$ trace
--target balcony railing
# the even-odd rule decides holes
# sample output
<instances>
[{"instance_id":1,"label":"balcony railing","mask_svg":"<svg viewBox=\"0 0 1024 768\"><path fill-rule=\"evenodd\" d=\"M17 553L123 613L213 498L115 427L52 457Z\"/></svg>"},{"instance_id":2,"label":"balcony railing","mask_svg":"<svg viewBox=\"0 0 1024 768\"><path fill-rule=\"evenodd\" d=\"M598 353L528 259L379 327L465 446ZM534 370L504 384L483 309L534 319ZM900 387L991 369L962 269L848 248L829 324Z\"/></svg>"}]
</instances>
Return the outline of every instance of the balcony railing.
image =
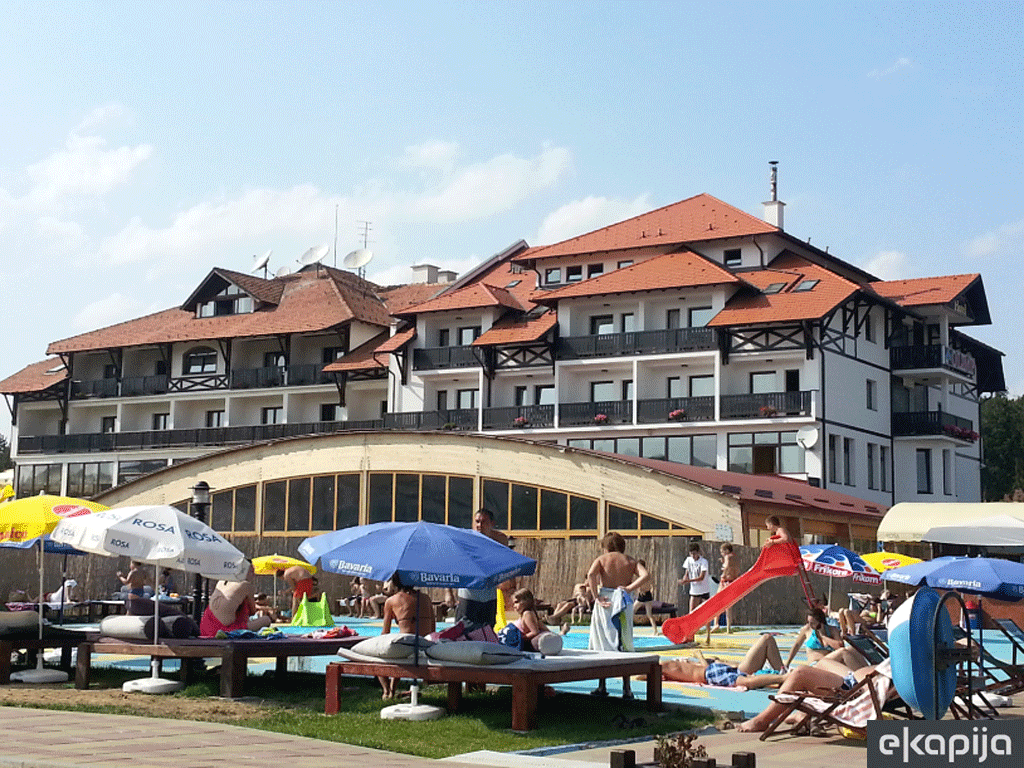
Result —
<instances>
[{"instance_id":1,"label":"balcony railing","mask_svg":"<svg viewBox=\"0 0 1024 768\"><path fill-rule=\"evenodd\" d=\"M479 350L470 346L449 346L432 348L414 349L413 364L415 370L432 370L450 368L480 367L481 362L477 354Z\"/></svg>"},{"instance_id":2,"label":"balcony railing","mask_svg":"<svg viewBox=\"0 0 1024 768\"><path fill-rule=\"evenodd\" d=\"M113 378L108 379L88 380L73 380L71 386L71 391L72 397L77 399L100 398L116 397L118 393L118 380Z\"/></svg>"},{"instance_id":3,"label":"balcony railing","mask_svg":"<svg viewBox=\"0 0 1024 768\"><path fill-rule=\"evenodd\" d=\"M933 344L925 345L891 347L890 352L890 364L893 371L944 369L963 374L973 379L976 374L976 361L972 355L945 345Z\"/></svg>"},{"instance_id":4,"label":"balcony railing","mask_svg":"<svg viewBox=\"0 0 1024 768\"><path fill-rule=\"evenodd\" d=\"M478 409L448 409L439 411L396 413L386 414L384 418L384 429L426 430L445 429L476 430L478 422Z\"/></svg>"},{"instance_id":5,"label":"balcony railing","mask_svg":"<svg viewBox=\"0 0 1024 768\"><path fill-rule=\"evenodd\" d=\"M714 419L714 398L710 396L696 397L670 398L639 400L637 411L637 423L660 423L670 421L705 421Z\"/></svg>"},{"instance_id":6,"label":"balcony railing","mask_svg":"<svg viewBox=\"0 0 1024 768\"><path fill-rule=\"evenodd\" d=\"M121 394L124 396L135 396L165 394L169 388L168 375L153 375L153 376L125 378L121 380Z\"/></svg>"},{"instance_id":7,"label":"balcony railing","mask_svg":"<svg viewBox=\"0 0 1024 768\"><path fill-rule=\"evenodd\" d=\"M632 422L632 403L628 401L607 401L599 402L562 403L559 407L559 426L601 426L617 424L627 424Z\"/></svg>"},{"instance_id":8,"label":"balcony railing","mask_svg":"<svg viewBox=\"0 0 1024 768\"><path fill-rule=\"evenodd\" d=\"M810 391L783 392L750 394L722 395L720 404L722 420L733 419L764 418L794 416L811 416L812 397Z\"/></svg>"},{"instance_id":9,"label":"balcony railing","mask_svg":"<svg viewBox=\"0 0 1024 768\"><path fill-rule=\"evenodd\" d=\"M615 356L699 351L716 349L715 330L704 327L698 328L687 328L628 332L622 333L563 337L558 339L556 354L559 359L572 359Z\"/></svg>"},{"instance_id":10,"label":"balcony railing","mask_svg":"<svg viewBox=\"0 0 1024 768\"><path fill-rule=\"evenodd\" d=\"M554 405L543 405L484 408L483 423L483 429L508 429L519 428L523 429L538 428L549 428L554 426Z\"/></svg>"},{"instance_id":11,"label":"balcony railing","mask_svg":"<svg viewBox=\"0 0 1024 768\"><path fill-rule=\"evenodd\" d=\"M893 412L892 417L892 435L898 437L949 434L953 436L960 434L973 432L973 422L968 419L956 416L945 411L921 411L919 412Z\"/></svg>"}]
</instances>

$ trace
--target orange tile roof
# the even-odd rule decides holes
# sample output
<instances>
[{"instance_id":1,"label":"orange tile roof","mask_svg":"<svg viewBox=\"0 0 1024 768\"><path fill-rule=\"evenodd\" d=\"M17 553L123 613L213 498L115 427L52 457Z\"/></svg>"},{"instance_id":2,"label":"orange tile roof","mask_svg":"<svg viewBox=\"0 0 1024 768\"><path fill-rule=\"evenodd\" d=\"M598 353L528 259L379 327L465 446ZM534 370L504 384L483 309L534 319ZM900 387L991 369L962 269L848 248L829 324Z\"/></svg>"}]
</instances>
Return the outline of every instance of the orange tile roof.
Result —
<instances>
[{"instance_id":1,"label":"orange tile roof","mask_svg":"<svg viewBox=\"0 0 1024 768\"><path fill-rule=\"evenodd\" d=\"M424 302L432 298L448 288L449 284L425 283L413 283L406 285L391 286L380 289L378 293L390 312L395 315L400 314L410 307Z\"/></svg>"},{"instance_id":2,"label":"orange tile roof","mask_svg":"<svg viewBox=\"0 0 1024 768\"><path fill-rule=\"evenodd\" d=\"M781 230L708 194L702 194L558 243L534 249L513 259L520 261L625 249L649 245L678 244L777 232Z\"/></svg>"},{"instance_id":3,"label":"orange tile roof","mask_svg":"<svg viewBox=\"0 0 1024 768\"><path fill-rule=\"evenodd\" d=\"M394 352L400 349L416 338L417 333L414 324L399 331L381 344L378 348L378 353Z\"/></svg>"},{"instance_id":4,"label":"orange tile roof","mask_svg":"<svg viewBox=\"0 0 1024 768\"><path fill-rule=\"evenodd\" d=\"M385 363L374 357L374 353L379 351L379 346L390 338L386 332L374 337L343 356L325 366L323 370L327 372L338 372L343 371L366 370L377 368L383 369L386 367Z\"/></svg>"},{"instance_id":5,"label":"orange tile roof","mask_svg":"<svg viewBox=\"0 0 1024 768\"><path fill-rule=\"evenodd\" d=\"M548 311L536 317L516 318L503 319L493 325L473 342L473 346L484 346L530 342L535 341L543 336L557 324L557 314L553 311Z\"/></svg>"},{"instance_id":6,"label":"orange tile roof","mask_svg":"<svg viewBox=\"0 0 1024 768\"><path fill-rule=\"evenodd\" d=\"M31 364L0 382L0 394L18 394L43 391L52 386L66 380L68 374L61 359L54 357Z\"/></svg>"},{"instance_id":7,"label":"orange tile roof","mask_svg":"<svg viewBox=\"0 0 1024 768\"><path fill-rule=\"evenodd\" d=\"M56 354L154 344L233 338L248 338L288 333L310 333L328 330L353 319L384 327L390 326L390 315L373 290L374 286L346 272L323 267L318 271L301 272L274 279L282 282L281 302L275 307L266 307L252 313L204 318L196 318L192 312L175 308L51 343L47 350L49 354Z\"/></svg>"},{"instance_id":8,"label":"orange tile roof","mask_svg":"<svg viewBox=\"0 0 1024 768\"><path fill-rule=\"evenodd\" d=\"M787 286L779 293L765 294L742 291L727 301L726 306L707 324L714 327L771 323L802 320L820 319L860 289L858 285L824 268L792 254L784 253L774 260L768 269L741 273L743 279L762 290L773 283L786 282ZM791 290L803 280L816 280L820 281L809 291L794 292Z\"/></svg>"},{"instance_id":9,"label":"orange tile roof","mask_svg":"<svg viewBox=\"0 0 1024 768\"><path fill-rule=\"evenodd\" d=\"M401 314L416 314L445 311L475 309L479 308L500 306L525 312L526 308L508 289L477 282L451 292L443 294L422 304L416 305L406 309Z\"/></svg>"},{"instance_id":10,"label":"orange tile roof","mask_svg":"<svg viewBox=\"0 0 1024 768\"><path fill-rule=\"evenodd\" d=\"M733 283L743 282L728 270L689 250L683 250L662 255L592 278L549 291L535 291L531 297L535 302L546 303L565 298L582 297Z\"/></svg>"},{"instance_id":11,"label":"orange tile roof","mask_svg":"<svg viewBox=\"0 0 1024 768\"><path fill-rule=\"evenodd\" d=\"M889 281L881 281L870 283L870 287L880 295L891 299L903 306L914 306L946 304L954 300L980 279L980 274L975 273L950 276L919 278Z\"/></svg>"}]
</instances>

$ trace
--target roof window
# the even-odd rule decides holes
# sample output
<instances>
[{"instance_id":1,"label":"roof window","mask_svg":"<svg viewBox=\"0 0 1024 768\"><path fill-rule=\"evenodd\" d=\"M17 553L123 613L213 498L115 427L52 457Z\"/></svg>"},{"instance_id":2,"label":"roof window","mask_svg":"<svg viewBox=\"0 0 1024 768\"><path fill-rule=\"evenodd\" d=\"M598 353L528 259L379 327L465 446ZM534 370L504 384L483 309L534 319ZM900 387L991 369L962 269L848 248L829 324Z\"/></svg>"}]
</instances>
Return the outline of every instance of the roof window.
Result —
<instances>
[{"instance_id":1,"label":"roof window","mask_svg":"<svg viewBox=\"0 0 1024 768\"><path fill-rule=\"evenodd\" d=\"M794 288L792 292L804 292L812 290L820 281L817 279L808 279L802 281Z\"/></svg>"},{"instance_id":2,"label":"roof window","mask_svg":"<svg viewBox=\"0 0 1024 768\"><path fill-rule=\"evenodd\" d=\"M764 288L762 291L763 294L774 294L778 293L786 286L786 282L779 282L777 283L773 283Z\"/></svg>"},{"instance_id":3,"label":"roof window","mask_svg":"<svg viewBox=\"0 0 1024 768\"><path fill-rule=\"evenodd\" d=\"M522 281L521 279L517 279L512 281L505 286L506 289L510 289L520 284Z\"/></svg>"}]
</instances>

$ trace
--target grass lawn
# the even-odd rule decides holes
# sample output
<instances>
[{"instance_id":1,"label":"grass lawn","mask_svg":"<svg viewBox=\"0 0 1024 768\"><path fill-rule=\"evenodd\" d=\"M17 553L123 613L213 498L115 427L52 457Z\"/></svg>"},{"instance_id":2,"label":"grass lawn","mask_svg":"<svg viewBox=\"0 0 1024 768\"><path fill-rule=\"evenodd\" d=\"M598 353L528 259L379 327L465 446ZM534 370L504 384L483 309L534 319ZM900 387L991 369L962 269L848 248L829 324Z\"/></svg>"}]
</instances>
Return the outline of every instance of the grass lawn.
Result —
<instances>
[{"instance_id":1,"label":"grass lawn","mask_svg":"<svg viewBox=\"0 0 1024 768\"><path fill-rule=\"evenodd\" d=\"M561 692L540 702L539 728L525 735L510 731L511 687L491 687L487 693L465 693L460 712L434 721L414 722L383 720L378 716L382 707L395 702L382 702L377 681L349 678L344 680L343 711L335 716L324 715L324 675L292 672L279 682L269 673L263 676L250 676L246 683L247 700L257 699L250 715L219 717L215 707L201 706L219 694L219 677L213 673L172 697L145 697L159 708L155 699L176 698L175 707L181 709L182 699L196 699L195 719L225 722L246 727L382 749L436 759L483 749L502 752L675 733L697 727L708 721L690 711L670 708L661 713L649 713L641 702ZM24 703L30 706L131 715L152 714L132 705L135 694L123 705L76 705L73 694L60 702ZM139 677L138 672L93 668L92 687L117 689L127 679ZM447 685L422 687L419 702L442 707L446 704Z\"/></svg>"}]
</instances>

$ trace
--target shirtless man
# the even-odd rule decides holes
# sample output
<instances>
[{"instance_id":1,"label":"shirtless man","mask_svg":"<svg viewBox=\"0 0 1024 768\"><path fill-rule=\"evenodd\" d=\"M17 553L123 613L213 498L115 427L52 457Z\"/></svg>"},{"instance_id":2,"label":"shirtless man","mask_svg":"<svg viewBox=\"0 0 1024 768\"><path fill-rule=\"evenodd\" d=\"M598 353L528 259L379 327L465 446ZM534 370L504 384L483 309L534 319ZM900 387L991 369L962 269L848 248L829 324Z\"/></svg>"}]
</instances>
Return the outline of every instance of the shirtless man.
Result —
<instances>
[{"instance_id":1,"label":"shirtless man","mask_svg":"<svg viewBox=\"0 0 1024 768\"><path fill-rule=\"evenodd\" d=\"M497 598L494 588L480 589L472 589L460 588L457 593L458 601L455 617L457 621L462 619L469 630L483 625L494 627L497 613ZM489 509L481 508L474 515L473 529L504 546L509 546L509 537L496 528L494 514ZM515 585L515 580L510 580L497 586L506 595Z\"/></svg>"},{"instance_id":2,"label":"shirtless man","mask_svg":"<svg viewBox=\"0 0 1024 768\"><path fill-rule=\"evenodd\" d=\"M258 609L255 603L253 583L255 573L250 562L247 577L242 581L218 581L210 596L209 605L203 613L200 625L200 637L215 637L218 631L228 631L244 629L255 631L271 625L272 619L265 615L257 615Z\"/></svg>"},{"instance_id":3,"label":"shirtless man","mask_svg":"<svg viewBox=\"0 0 1024 768\"><path fill-rule=\"evenodd\" d=\"M294 617L303 596L308 596L309 601L313 600L313 590L315 586L315 582L306 568L298 565L293 565L286 569L277 572L278 576L284 579L292 590L292 597L291 616Z\"/></svg>"},{"instance_id":4,"label":"shirtless man","mask_svg":"<svg viewBox=\"0 0 1024 768\"><path fill-rule=\"evenodd\" d=\"M399 632L409 634L427 635L435 630L436 626L433 604L428 595L402 583L397 572L390 579L391 595L384 603L382 635L390 634L392 620L397 624ZM393 699L399 678L379 677L383 691L382 699Z\"/></svg>"},{"instance_id":5,"label":"shirtless man","mask_svg":"<svg viewBox=\"0 0 1024 768\"><path fill-rule=\"evenodd\" d=\"M773 636L765 633L751 647L739 665L734 667L714 659L709 662L697 649L700 661L696 662L675 659L663 662L661 666L663 679L674 681L729 687L743 686L749 689L778 686L788 678L786 672L757 674L767 662L772 670L784 670L780 652Z\"/></svg>"},{"instance_id":6,"label":"shirtless man","mask_svg":"<svg viewBox=\"0 0 1024 768\"><path fill-rule=\"evenodd\" d=\"M593 561L587 575L587 581L591 594L596 597L592 615L588 647L592 650L633 650L632 635L632 598L629 593L634 592L650 578L647 568L636 560L624 554L625 542L622 536L615 532L608 532L601 541L605 552ZM618 648L608 648L602 640L603 636L599 622L613 621L618 618ZM622 598L623 610L616 617L610 617L608 609L612 607L612 599L620 588L623 592ZM623 682L623 698L632 698L629 677L624 677ZM608 695L603 677L597 689L591 691L593 695Z\"/></svg>"}]
</instances>

